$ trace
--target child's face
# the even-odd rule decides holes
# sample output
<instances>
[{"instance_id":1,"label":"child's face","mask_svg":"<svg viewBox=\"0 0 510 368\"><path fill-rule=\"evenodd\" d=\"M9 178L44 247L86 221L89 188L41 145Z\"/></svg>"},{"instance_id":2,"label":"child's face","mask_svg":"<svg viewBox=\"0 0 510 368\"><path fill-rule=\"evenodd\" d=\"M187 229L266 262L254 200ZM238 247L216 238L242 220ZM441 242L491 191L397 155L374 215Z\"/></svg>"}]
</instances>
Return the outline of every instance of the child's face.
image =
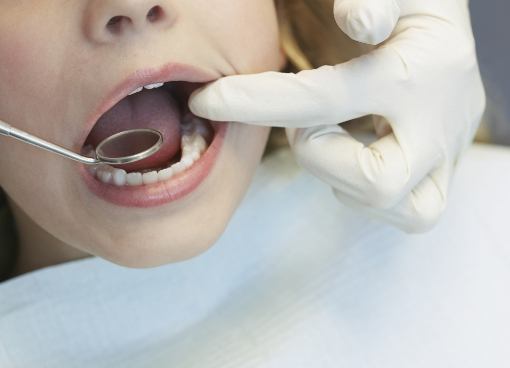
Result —
<instances>
[{"instance_id":1,"label":"child's face","mask_svg":"<svg viewBox=\"0 0 510 368\"><path fill-rule=\"evenodd\" d=\"M89 134L93 128L102 125L102 133L119 127L167 126L171 136L180 135L179 122L185 112L187 89L197 87L190 84L174 86L173 97L163 89L125 97L140 85L176 80L206 82L228 75L281 69L283 61L279 46L277 23L273 0L189 0L185 1L57 0L7 0L0 3L0 119L42 138L79 152L87 142L95 141ZM222 232L248 186L263 151L268 133L267 129L230 123L214 125L212 143L199 161L182 173L157 183L140 186L105 184L81 165L7 138L0 138L0 187L43 229L67 244L124 265L137 267L152 266L188 258L198 254L213 244ZM169 148L164 166L160 161L156 167L168 166L173 157L178 160L179 147ZM117 108L109 116L103 114L117 102ZM103 116L101 124L94 124Z\"/></svg>"}]
</instances>

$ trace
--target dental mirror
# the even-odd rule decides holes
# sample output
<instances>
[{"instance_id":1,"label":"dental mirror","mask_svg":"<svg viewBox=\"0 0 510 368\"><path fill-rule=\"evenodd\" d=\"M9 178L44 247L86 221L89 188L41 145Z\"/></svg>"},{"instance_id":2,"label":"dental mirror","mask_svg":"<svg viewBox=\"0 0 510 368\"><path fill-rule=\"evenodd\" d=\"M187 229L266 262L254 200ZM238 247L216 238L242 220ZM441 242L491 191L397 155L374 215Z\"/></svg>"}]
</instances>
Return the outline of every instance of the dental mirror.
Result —
<instances>
[{"instance_id":1,"label":"dental mirror","mask_svg":"<svg viewBox=\"0 0 510 368\"><path fill-rule=\"evenodd\" d=\"M152 129L137 129L124 131L113 135L103 140L95 149L95 158L86 157L41 139L15 128L4 122L0 121L0 135L14 138L21 141L84 164L91 165L105 164L114 165L122 165L140 161L151 156L160 150L163 144L163 137L160 132Z\"/></svg>"}]
</instances>

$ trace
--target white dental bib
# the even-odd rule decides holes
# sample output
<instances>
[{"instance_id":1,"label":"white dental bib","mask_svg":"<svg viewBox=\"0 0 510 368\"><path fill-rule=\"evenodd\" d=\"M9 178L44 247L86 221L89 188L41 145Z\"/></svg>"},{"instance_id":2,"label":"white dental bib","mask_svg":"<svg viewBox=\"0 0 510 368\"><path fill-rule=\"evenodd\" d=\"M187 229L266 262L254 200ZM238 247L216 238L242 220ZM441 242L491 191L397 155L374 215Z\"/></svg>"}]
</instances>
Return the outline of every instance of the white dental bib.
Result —
<instances>
[{"instance_id":1,"label":"white dental bib","mask_svg":"<svg viewBox=\"0 0 510 368\"><path fill-rule=\"evenodd\" d=\"M411 236L365 218L339 205L326 185L293 165L288 151L272 155L260 168L250 191L221 240L210 251L193 260L150 270L125 269L96 258L73 262L33 272L0 284L0 367L180 367L221 368L273 367L277 368L398 367L477 367L507 367L510 336L510 237L508 215L510 208L510 150L479 146L471 149L460 166L452 191L449 208L439 226L428 234Z\"/></svg>"}]
</instances>

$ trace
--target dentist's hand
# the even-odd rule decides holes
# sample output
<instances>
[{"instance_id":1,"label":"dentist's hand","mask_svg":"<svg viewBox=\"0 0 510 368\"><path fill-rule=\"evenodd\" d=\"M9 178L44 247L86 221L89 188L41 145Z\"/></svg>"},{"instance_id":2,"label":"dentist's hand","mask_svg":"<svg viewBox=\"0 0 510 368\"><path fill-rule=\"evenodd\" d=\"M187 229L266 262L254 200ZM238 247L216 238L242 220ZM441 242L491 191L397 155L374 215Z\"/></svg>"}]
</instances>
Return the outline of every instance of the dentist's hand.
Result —
<instances>
[{"instance_id":1,"label":"dentist's hand","mask_svg":"<svg viewBox=\"0 0 510 368\"><path fill-rule=\"evenodd\" d=\"M269 72L256 75L226 77L195 93L190 100L190 108L196 114L216 121L233 121L259 125L286 127L290 143L299 163L333 187L337 198L346 204L362 209L407 231L414 232L427 230L436 222L445 207L449 184L458 157L472 141L485 106L485 96L477 62L469 17L467 0L335 0L335 18L339 26L353 39L368 43L387 41L370 53L346 63L293 74ZM371 114L382 117L376 128L380 139L367 147L352 138L338 123Z\"/></svg>"}]
</instances>

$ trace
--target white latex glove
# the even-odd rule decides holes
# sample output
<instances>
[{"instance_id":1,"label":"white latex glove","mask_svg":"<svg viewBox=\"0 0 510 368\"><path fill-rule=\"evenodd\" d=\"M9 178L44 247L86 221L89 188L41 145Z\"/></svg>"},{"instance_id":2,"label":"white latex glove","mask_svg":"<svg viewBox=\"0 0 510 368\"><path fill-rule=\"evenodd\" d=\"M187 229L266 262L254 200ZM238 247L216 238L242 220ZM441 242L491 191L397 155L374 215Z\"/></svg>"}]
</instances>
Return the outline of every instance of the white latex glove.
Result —
<instances>
[{"instance_id":1,"label":"white latex glove","mask_svg":"<svg viewBox=\"0 0 510 368\"><path fill-rule=\"evenodd\" d=\"M485 106L485 95L478 67L466 0L336 0L335 18L340 27L351 37L360 41L376 43L390 36L385 42L370 53L342 64L294 74L270 72L254 75L225 77L196 92L190 100L190 108L197 115L218 121L233 121L259 125L286 127L290 143L299 163L333 187L337 198L349 205L360 208L409 232L425 231L435 224L445 207L448 189L455 164L463 150L472 142ZM384 124L375 125L381 139L367 147L353 138L337 124L371 114L380 116L391 125L392 130Z\"/></svg>"}]
</instances>

